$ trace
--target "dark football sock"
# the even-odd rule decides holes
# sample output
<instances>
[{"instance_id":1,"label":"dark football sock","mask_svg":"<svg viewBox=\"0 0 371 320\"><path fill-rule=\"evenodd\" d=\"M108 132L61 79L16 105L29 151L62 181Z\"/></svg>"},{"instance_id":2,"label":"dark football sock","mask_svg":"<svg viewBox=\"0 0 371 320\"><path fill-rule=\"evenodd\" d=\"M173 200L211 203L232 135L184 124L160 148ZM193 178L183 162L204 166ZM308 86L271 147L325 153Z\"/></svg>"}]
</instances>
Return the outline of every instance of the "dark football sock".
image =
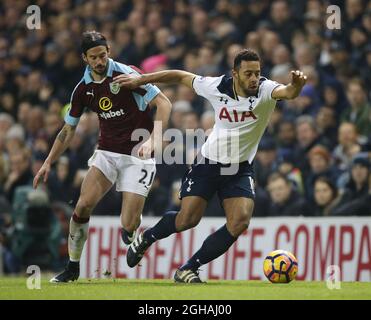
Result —
<instances>
[{"instance_id":1,"label":"dark football sock","mask_svg":"<svg viewBox=\"0 0 371 320\"><path fill-rule=\"evenodd\" d=\"M69 270L74 271L79 271L79 262L69 261L67 267Z\"/></svg>"},{"instance_id":2,"label":"dark football sock","mask_svg":"<svg viewBox=\"0 0 371 320\"><path fill-rule=\"evenodd\" d=\"M187 263L180 267L180 270L184 270L189 269L196 271L200 266L209 262L217 258L226 252L230 247L238 238L233 237L227 229L226 224L219 229L215 232L207 237L203 243L200 249L189 259Z\"/></svg>"},{"instance_id":3,"label":"dark football sock","mask_svg":"<svg viewBox=\"0 0 371 320\"><path fill-rule=\"evenodd\" d=\"M146 239L151 244L158 240L165 238L172 234L177 232L175 222L178 212L174 211L167 211L163 216L161 220L153 227L146 230L143 235L144 239Z\"/></svg>"}]
</instances>

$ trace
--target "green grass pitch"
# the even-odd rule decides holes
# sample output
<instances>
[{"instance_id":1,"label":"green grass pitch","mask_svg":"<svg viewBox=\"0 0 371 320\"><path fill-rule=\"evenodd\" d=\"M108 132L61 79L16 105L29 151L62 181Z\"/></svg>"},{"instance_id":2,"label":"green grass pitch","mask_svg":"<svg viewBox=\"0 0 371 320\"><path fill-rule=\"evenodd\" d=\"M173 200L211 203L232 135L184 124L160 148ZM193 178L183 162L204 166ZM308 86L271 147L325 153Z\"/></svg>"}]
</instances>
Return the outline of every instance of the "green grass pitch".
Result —
<instances>
[{"instance_id":1,"label":"green grass pitch","mask_svg":"<svg viewBox=\"0 0 371 320\"><path fill-rule=\"evenodd\" d=\"M73 299L111 299L121 299L140 300L144 299L157 300L207 300L211 299L238 300L263 299L297 299L301 300L312 299L371 299L371 283L351 282L341 282L341 289L328 289L325 282L316 281L310 282L297 281L287 284L274 284L264 281L210 281L206 284L194 285L176 284L170 280L144 280L110 279L79 280L73 283L65 284L50 284L46 278L41 281L41 289L28 290L26 284L27 278L19 278L5 277L0 279L0 299Z\"/></svg>"}]
</instances>

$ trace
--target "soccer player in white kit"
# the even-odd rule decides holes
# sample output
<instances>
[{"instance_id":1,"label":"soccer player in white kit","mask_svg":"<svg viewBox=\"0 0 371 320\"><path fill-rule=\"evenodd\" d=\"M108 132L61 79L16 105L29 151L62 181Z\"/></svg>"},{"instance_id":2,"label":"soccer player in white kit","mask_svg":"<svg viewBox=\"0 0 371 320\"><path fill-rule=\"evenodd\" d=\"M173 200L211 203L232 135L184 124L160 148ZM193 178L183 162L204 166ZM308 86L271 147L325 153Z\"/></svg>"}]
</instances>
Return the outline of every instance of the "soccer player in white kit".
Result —
<instances>
[{"instance_id":1,"label":"soccer player in white kit","mask_svg":"<svg viewBox=\"0 0 371 320\"><path fill-rule=\"evenodd\" d=\"M151 244L172 234L192 228L198 224L211 197L217 192L226 215L226 224L208 237L197 252L182 266L176 272L174 278L176 282L189 283L201 283L198 273L199 267L217 258L226 252L248 226L253 212L255 194L254 190L252 162L258 149L258 145L267 126L278 99L292 99L298 96L306 81L306 76L298 70L292 72L292 82L286 85L261 77L260 57L252 50L244 49L235 56L232 78L225 75L218 77L203 77L185 71L171 70L136 76L119 75L113 80L120 85L130 89L149 83L179 83L190 87L199 95L207 99L215 110L215 124L212 132L201 150L202 158L195 161L183 179L180 195L182 200L180 212L166 212L160 221L153 227L146 230L137 237L128 249L127 262L130 267L137 265ZM229 169L233 169L233 165L237 165L234 171Z\"/></svg>"}]
</instances>

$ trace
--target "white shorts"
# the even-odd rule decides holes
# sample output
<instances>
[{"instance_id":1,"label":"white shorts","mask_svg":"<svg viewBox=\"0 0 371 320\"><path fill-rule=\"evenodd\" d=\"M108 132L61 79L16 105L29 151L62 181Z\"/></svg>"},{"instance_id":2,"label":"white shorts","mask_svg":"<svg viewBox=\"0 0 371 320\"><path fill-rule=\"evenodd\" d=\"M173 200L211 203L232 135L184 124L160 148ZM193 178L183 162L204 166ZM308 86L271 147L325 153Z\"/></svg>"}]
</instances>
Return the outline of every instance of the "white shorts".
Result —
<instances>
[{"instance_id":1,"label":"white shorts","mask_svg":"<svg viewBox=\"0 0 371 320\"><path fill-rule=\"evenodd\" d=\"M143 160L132 156L101 150L96 150L88 162L89 167L94 166L100 170L112 184L116 184L116 190L120 192L124 191L142 195L147 197L155 176L156 170L155 159L149 159Z\"/></svg>"}]
</instances>

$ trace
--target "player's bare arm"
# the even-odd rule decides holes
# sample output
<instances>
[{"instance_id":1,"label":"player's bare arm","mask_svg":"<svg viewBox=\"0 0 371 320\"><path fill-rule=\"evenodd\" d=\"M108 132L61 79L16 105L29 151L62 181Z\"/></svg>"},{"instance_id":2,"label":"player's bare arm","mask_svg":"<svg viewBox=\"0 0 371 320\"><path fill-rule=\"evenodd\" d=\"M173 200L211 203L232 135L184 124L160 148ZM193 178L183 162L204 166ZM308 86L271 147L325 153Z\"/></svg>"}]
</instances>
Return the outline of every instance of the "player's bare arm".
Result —
<instances>
[{"instance_id":1,"label":"player's bare arm","mask_svg":"<svg viewBox=\"0 0 371 320\"><path fill-rule=\"evenodd\" d=\"M297 70L295 71L291 71L292 78L291 82L287 85L278 86L278 87L273 90L272 94L272 98L277 99L293 99L297 97L301 91L306 82L307 78L301 71Z\"/></svg>"},{"instance_id":2,"label":"player's bare arm","mask_svg":"<svg viewBox=\"0 0 371 320\"><path fill-rule=\"evenodd\" d=\"M172 105L169 99L161 92L151 101L151 106L155 105L157 108L155 119L155 124L161 122L162 124L162 130L165 130L167 128L168 122L170 116ZM161 145L162 137L162 131L158 132L158 130L153 130L151 135L149 139L144 143L142 145L138 150L138 156L142 158L150 158L152 151L156 150L156 145ZM155 137L155 134L160 135Z\"/></svg>"},{"instance_id":3,"label":"player's bare arm","mask_svg":"<svg viewBox=\"0 0 371 320\"><path fill-rule=\"evenodd\" d=\"M142 85L150 83L165 83L182 84L192 89L192 81L196 75L192 73L186 71L180 70L165 70L163 71L139 75L132 75L122 74L114 78L114 82L118 83L120 86L125 87L130 89L134 89Z\"/></svg>"},{"instance_id":4,"label":"player's bare arm","mask_svg":"<svg viewBox=\"0 0 371 320\"><path fill-rule=\"evenodd\" d=\"M47 158L42 166L34 178L33 183L33 188L37 188L40 178L43 177L43 182L46 183L50 172L51 166L64 152L68 147L74 135L76 127L71 125L65 124L57 136L55 140L51 150Z\"/></svg>"}]
</instances>

